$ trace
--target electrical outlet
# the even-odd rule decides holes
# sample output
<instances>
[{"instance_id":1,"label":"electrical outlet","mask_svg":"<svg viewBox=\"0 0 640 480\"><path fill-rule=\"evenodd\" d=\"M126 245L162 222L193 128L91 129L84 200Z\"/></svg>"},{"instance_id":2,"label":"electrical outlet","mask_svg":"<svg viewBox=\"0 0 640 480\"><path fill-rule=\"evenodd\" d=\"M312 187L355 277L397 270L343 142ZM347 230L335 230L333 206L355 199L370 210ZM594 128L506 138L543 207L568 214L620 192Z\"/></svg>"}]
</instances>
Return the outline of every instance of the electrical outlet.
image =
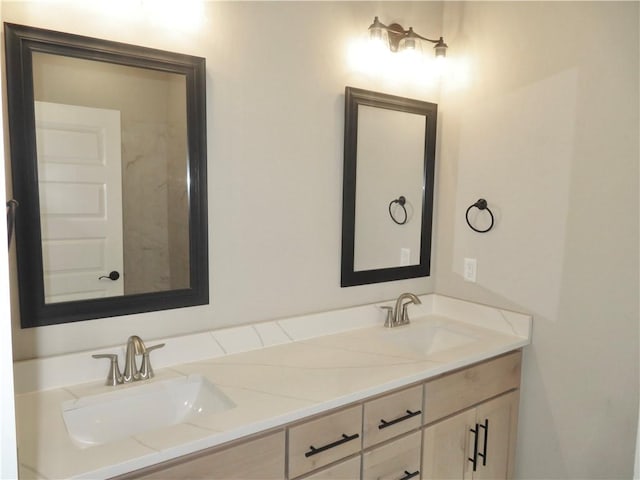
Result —
<instances>
[{"instance_id":1,"label":"electrical outlet","mask_svg":"<svg viewBox=\"0 0 640 480\"><path fill-rule=\"evenodd\" d=\"M464 258L464 265L463 276L465 281L472 282L476 282L477 270L477 260L474 258Z\"/></svg>"},{"instance_id":2,"label":"electrical outlet","mask_svg":"<svg viewBox=\"0 0 640 480\"><path fill-rule=\"evenodd\" d=\"M400 251L401 252L400 259L400 265L403 266L408 266L410 263L411 252L409 248L401 248Z\"/></svg>"}]
</instances>

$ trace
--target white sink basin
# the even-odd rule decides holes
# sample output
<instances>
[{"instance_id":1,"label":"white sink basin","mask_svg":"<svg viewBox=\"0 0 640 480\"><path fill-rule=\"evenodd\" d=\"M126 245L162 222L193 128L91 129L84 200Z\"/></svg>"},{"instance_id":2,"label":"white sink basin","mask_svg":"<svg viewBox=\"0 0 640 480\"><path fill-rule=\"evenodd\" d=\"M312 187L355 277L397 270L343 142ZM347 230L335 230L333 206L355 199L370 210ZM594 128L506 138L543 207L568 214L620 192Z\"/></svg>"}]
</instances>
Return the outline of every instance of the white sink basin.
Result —
<instances>
[{"instance_id":1,"label":"white sink basin","mask_svg":"<svg viewBox=\"0 0 640 480\"><path fill-rule=\"evenodd\" d=\"M64 402L62 406L63 418L70 436L76 445L82 448L103 444L155 429L189 421L199 416L224 411L235 407L234 403L214 385L200 375L191 376L138 385L114 387L114 391Z\"/></svg>"},{"instance_id":2,"label":"white sink basin","mask_svg":"<svg viewBox=\"0 0 640 480\"><path fill-rule=\"evenodd\" d=\"M422 321L412 321L410 325L388 329L379 329L378 334L381 341L387 344L392 343L399 353L403 353L421 358L454 348L461 347L478 341L478 337L463 329L449 328L440 322Z\"/></svg>"}]
</instances>

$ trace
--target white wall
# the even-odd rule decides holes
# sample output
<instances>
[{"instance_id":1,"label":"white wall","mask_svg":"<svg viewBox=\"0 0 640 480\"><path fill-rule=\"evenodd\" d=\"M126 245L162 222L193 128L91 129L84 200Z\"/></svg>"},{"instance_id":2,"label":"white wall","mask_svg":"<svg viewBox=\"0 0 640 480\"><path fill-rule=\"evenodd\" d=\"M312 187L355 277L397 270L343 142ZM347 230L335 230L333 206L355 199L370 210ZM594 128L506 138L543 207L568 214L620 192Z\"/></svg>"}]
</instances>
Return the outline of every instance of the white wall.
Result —
<instances>
[{"instance_id":1,"label":"white wall","mask_svg":"<svg viewBox=\"0 0 640 480\"><path fill-rule=\"evenodd\" d=\"M639 107L639 2L558 2L446 3L443 29L453 54L467 54L472 63L472 82L467 90L444 92L441 104L441 148L439 156L436 291L534 314L533 345L525 350L516 472L518 478L632 478L638 409L639 269L638 247ZM498 220L490 234L473 233L464 222L464 210L481 196L487 199ZM478 259L478 283L466 283L461 279L463 257Z\"/></svg>"},{"instance_id":2,"label":"white wall","mask_svg":"<svg viewBox=\"0 0 640 480\"><path fill-rule=\"evenodd\" d=\"M396 21L438 35L442 18L442 3L287 2L205 2L204 24L181 31L177 14L172 16L173 27L153 23L144 7L155 2L61 1L5 2L3 20L207 57L207 113L209 176L210 305L198 307L23 330L19 326L17 310L12 316L15 357L20 359L121 344L133 333L148 339L355 305L393 298L403 292L426 293L433 291L433 278L425 278L340 289L340 275L344 91L346 85L437 102L437 90L375 80L351 70L347 60L347 45L365 34L375 14L388 23ZM188 8L189 2L175 2L181 12ZM13 307L18 310L15 288Z\"/></svg>"}]
</instances>

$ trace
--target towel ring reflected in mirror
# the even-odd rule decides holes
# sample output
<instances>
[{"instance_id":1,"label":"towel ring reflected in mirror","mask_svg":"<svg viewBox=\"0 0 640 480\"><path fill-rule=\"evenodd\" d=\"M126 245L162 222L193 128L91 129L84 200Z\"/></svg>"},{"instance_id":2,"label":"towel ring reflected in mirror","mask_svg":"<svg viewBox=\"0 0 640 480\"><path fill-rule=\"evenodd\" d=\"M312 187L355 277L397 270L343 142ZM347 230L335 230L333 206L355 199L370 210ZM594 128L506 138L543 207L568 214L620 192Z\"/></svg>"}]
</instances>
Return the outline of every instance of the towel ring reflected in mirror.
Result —
<instances>
[{"instance_id":1,"label":"towel ring reflected in mirror","mask_svg":"<svg viewBox=\"0 0 640 480\"><path fill-rule=\"evenodd\" d=\"M401 196L396 199L392 200L389 204L388 208L389 214L391 218L395 223L399 225L403 225L407 223L408 217L407 210L405 206L406 202L406 198L403 196ZM401 211L403 215L400 220L396 217L399 215L398 211ZM397 205L397 209L393 209L394 205Z\"/></svg>"}]
</instances>

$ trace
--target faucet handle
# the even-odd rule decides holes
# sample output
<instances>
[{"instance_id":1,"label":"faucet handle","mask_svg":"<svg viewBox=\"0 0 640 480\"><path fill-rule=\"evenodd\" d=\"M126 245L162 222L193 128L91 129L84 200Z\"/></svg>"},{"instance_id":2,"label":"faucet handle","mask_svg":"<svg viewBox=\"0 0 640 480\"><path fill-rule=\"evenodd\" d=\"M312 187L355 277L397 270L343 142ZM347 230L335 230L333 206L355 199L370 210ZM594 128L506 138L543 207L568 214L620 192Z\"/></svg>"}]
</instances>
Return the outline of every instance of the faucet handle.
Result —
<instances>
[{"instance_id":1,"label":"faucet handle","mask_svg":"<svg viewBox=\"0 0 640 480\"><path fill-rule=\"evenodd\" d=\"M148 379L153 378L154 374L150 361L149 353L154 350L164 347L166 345L164 343L158 344L153 346L147 347L143 353L143 358L141 366L139 373L141 379Z\"/></svg>"},{"instance_id":2,"label":"faucet handle","mask_svg":"<svg viewBox=\"0 0 640 480\"><path fill-rule=\"evenodd\" d=\"M162 344L158 344L148 347L146 347L146 352L149 352L153 350L161 348L165 346L165 343L160 343Z\"/></svg>"},{"instance_id":3,"label":"faucet handle","mask_svg":"<svg viewBox=\"0 0 640 480\"><path fill-rule=\"evenodd\" d=\"M393 313L393 308L389 306L380 306L379 308L384 311L386 310L386 317L384 325L384 327L389 328L393 327L394 326Z\"/></svg>"},{"instance_id":4,"label":"faucet handle","mask_svg":"<svg viewBox=\"0 0 640 480\"><path fill-rule=\"evenodd\" d=\"M110 386L114 386L123 383L123 377L120 371L118 364L118 356L115 354L95 354L91 357L98 359L105 358L110 360L110 366L105 385Z\"/></svg>"}]
</instances>

